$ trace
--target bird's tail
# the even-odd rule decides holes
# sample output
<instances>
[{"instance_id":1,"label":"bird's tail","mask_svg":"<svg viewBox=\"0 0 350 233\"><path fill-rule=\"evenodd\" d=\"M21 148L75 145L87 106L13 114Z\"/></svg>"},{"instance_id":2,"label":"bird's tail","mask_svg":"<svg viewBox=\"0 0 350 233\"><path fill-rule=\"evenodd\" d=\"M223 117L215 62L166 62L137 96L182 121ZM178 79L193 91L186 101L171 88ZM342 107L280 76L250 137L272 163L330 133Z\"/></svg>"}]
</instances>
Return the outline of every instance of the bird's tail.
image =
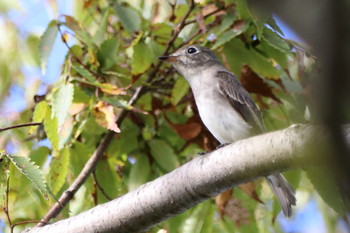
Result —
<instances>
[{"instance_id":1,"label":"bird's tail","mask_svg":"<svg viewBox=\"0 0 350 233\"><path fill-rule=\"evenodd\" d=\"M295 192L294 190L287 181L280 173L275 173L277 174L270 175L266 177L270 186L275 194L284 214L287 217L291 217L292 213L292 208L291 206L296 204Z\"/></svg>"}]
</instances>

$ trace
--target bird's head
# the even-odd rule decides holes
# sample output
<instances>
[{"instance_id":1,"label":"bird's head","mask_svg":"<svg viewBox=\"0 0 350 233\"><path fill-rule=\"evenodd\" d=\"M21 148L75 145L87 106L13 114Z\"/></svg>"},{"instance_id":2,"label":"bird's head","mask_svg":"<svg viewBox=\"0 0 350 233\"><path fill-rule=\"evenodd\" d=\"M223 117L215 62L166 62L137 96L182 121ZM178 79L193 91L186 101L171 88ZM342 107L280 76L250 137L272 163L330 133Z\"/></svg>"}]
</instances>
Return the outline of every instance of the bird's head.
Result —
<instances>
[{"instance_id":1,"label":"bird's head","mask_svg":"<svg viewBox=\"0 0 350 233\"><path fill-rule=\"evenodd\" d=\"M163 56L158 58L169 63L181 74L188 80L189 75L193 75L193 73L199 72L211 66L220 64L214 53L210 50L204 47L200 46L193 45L189 45L181 48L168 56Z\"/></svg>"}]
</instances>

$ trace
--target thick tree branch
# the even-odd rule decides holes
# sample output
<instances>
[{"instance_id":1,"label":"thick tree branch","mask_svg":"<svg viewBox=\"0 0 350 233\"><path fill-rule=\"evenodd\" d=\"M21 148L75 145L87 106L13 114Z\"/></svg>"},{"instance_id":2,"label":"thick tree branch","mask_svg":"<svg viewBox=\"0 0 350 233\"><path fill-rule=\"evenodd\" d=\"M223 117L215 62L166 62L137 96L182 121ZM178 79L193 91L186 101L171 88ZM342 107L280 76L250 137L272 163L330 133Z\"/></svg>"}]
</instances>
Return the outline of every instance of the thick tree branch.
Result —
<instances>
[{"instance_id":1,"label":"thick tree branch","mask_svg":"<svg viewBox=\"0 0 350 233\"><path fill-rule=\"evenodd\" d=\"M85 232L109 232L128 233L145 231L154 225L166 219L182 212L209 198L213 197L229 188L275 172L280 172L292 168L308 166L322 160L322 154L327 154L328 135L325 131L312 126L302 125L295 125L286 129L254 137L234 143L202 156L196 158L175 170L157 179L142 186L138 189L107 203L95 207L78 215L40 228L37 227L27 232L35 233L44 232L56 233L61 232L70 233ZM346 140L350 142L350 127L346 127Z\"/></svg>"}]
</instances>

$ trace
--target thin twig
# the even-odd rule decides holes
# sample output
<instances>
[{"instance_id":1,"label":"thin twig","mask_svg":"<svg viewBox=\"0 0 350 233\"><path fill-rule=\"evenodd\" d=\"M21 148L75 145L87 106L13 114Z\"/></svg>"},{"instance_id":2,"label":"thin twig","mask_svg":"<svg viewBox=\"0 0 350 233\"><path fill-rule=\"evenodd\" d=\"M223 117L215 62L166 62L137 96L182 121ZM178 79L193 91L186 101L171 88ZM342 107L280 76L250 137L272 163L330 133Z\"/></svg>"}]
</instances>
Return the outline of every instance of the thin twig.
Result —
<instances>
[{"instance_id":1,"label":"thin twig","mask_svg":"<svg viewBox=\"0 0 350 233\"><path fill-rule=\"evenodd\" d=\"M84 167L78 176L70 186L60 197L56 203L55 203L37 226L44 226L45 224L41 222L47 223L53 218L54 218L59 214L63 207L67 205L68 203L79 189L85 182L89 175L94 171L98 161L103 154L107 148L113 137L115 133L112 131L108 131L104 138L101 141L93 154L84 166ZM172 39L168 43L163 55L166 55L169 51L174 42L178 35L185 25L183 24L193 9L195 5L193 0L191 0L189 9L186 13L184 17L176 29L174 29ZM134 93L128 102L129 105L133 105L145 92L145 86L140 86L136 88ZM155 77L160 68L161 62L159 61L156 65L153 70L149 75L147 82L151 82ZM120 125L127 115L128 111L124 109L118 112L120 113L117 116L117 124Z\"/></svg>"},{"instance_id":2,"label":"thin twig","mask_svg":"<svg viewBox=\"0 0 350 233\"><path fill-rule=\"evenodd\" d=\"M95 172L91 173L93 174L94 182L96 186L101 192L107 200L111 200L114 199L110 197L105 191L99 183L97 179L96 174Z\"/></svg>"},{"instance_id":3,"label":"thin twig","mask_svg":"<svg viewBox=\"0 0 350 233\"><path fill-rule=\"evenodd\" d=\"M232 4L226 7L224 6L213 11L203 16L203 18L206 18L219 12L234 5L235 4ZM187 24L195 23L196 21L196 19L191 19L193 20L189 20L185 22L184 21L184 26L189 25Z\"/></svg>"},{"instance_id":4,"label":"thin twig","mask_svg":"<svg viewBox=\"0 0 350 233\"><path fill-rule=\"evenodd\" d=\"M19 225L27 224L32 223L39 223L43 221L40 220L26 220L28 221L23 221L15 223L11 225L11 232L13 232L14 227L18 226Z\"/></svg>"},{"instance_id":5,"label":"thin twig","mask_svg":"<svg viewBox=\"0 0 350 233\"><path fill-rule=\"evenodd\" d=\"M39 122L28 122L30 123L25 123L11 126L3 128L0 128L0 132L12 129L23 127L34 126L40 125L43 123Z\"/></svg>"},{"instance_id":6,"label":"thin twig","mask_svg":"<svg viewBox=\"0 0 350 233\"><path fill-rule=\"evenodd\" d=\"M10 218L8 205L9 193L9 182L10 178L8 175L6 183L6 189L5 204L5 208L4 206L3 210L7 218L8 222L11 227L11 233L13 233L12 224L11 218Z\"/></svg>"},{"instance_id":7,"label":"thin twig","mask_svg":"<svg viewBox=\"0 0 350 233\"><path fill-rule=\"evenodd\" d=\"M61 36L62 40L68 49L69 51L79 64L84 67L87 71L97 78L99 77L99 74L98 74L93 71L80 60L74 53L64 37L60 27L61 27L61 24L57 24L58 30Z\"/></svg>"}]
</instances>

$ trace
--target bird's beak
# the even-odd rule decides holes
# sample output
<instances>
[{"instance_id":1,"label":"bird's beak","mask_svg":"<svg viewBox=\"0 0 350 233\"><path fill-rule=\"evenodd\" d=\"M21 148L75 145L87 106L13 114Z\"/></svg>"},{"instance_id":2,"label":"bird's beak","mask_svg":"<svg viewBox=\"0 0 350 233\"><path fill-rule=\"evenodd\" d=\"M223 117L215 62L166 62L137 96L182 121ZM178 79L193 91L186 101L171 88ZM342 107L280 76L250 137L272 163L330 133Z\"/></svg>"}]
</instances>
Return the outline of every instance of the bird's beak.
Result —
<instances>
[{"instance_id":1,"label":"bird's beak","mask_svg":"<svg viewBox=\"0 0 350 233\"><path fill-rule=\"evenodd\" d=\"M162 56L157 58L163 61L170 62L168 63L173 63L177 61L177 56L171 56L173 55L168 56Z\"/></svg>"}]
</instances>

